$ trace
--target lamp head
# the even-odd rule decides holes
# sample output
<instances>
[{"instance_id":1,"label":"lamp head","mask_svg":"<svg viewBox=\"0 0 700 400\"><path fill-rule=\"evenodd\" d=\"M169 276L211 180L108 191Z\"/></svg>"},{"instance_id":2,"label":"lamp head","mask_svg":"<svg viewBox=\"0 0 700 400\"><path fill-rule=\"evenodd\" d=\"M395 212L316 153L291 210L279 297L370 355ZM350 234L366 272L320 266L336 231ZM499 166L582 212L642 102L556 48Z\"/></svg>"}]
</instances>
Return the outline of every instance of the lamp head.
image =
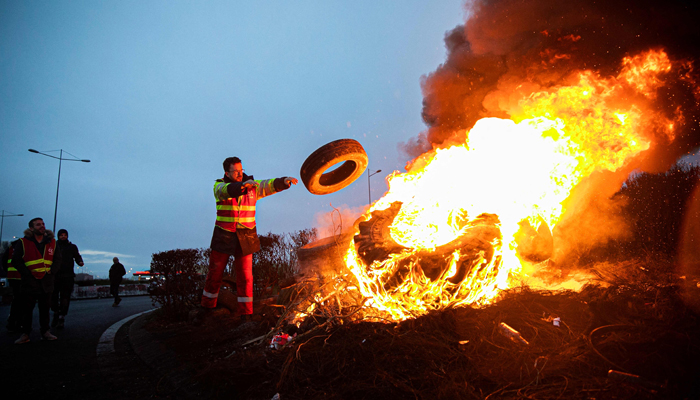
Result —
<instances>
[{"instance_id":1,"label":"lamp head","mask_svg":"<svg viewBox=\"0 0 700 400\"><path fill-rule=\"evenodd\" d=\"M40 152L34 149L28 149L29 152L35 153L39 153Z\"/></svg>"}]
</instances>

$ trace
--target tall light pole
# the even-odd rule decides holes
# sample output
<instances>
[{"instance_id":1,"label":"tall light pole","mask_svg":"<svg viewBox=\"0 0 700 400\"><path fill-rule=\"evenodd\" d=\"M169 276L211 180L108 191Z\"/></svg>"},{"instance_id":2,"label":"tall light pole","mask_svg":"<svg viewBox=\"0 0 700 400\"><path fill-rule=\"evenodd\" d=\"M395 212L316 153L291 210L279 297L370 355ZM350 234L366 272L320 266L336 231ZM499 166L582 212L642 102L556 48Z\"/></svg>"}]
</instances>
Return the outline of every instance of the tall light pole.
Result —
<instances>
[{"instance_id":1,"label":"tall light pole","mask_svg":"<svg viewBox=\"0 0 700 400\"><path fill-rule=\"evenodd\" d=\"M381 172L381 169L371 173L369 172L371 171L367 170L368 178L368 186L369 202L370 206L372 204L371 201L371 190L370 177L376 174Z\"/></svg>"},{"instance_id":2,"label":"tall light pole","mask_svg":"<svg viewBox=\"0 0 700 400\"><path fill-rule=\"evenodd\" d=\"M55 206L53 226L53 231L55 232L57 212L58 199L59 193L60 181L61 167L62 160L71 161L90 162L90 160L84 159L79 159L71 154L75 158L68 158L64 159L62 156L64 150L60 149L60 156L58 157L41 152L34 149L28 149L29 152L35 153L47 156L55 159L59 159L59 165L58 178L56 199Z\"/></svg>"},{"instance_id":3,"label":"tall light pole","mask_svg":"<svg viewBox=\"0 0 700 400\"><path fill-rule=\"evenodd\" d=\"M19 216L23 216L23 214L6 214L4 210L3 209L1 215L2 217L0 221L0 245L2 242L2 234L4 222L4 218L6 217Z\"/></svg>"}]
</instances>

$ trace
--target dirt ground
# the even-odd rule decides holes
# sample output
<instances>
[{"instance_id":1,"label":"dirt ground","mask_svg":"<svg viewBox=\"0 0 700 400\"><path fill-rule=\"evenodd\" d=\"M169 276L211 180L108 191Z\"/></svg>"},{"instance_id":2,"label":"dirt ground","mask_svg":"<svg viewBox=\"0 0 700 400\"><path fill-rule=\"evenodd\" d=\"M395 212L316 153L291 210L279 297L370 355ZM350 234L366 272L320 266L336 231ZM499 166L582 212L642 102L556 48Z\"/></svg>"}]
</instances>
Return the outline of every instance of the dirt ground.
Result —
<instances>
[{"instance_id":1,"label":"dirt ground","mask_svg":"<svg viewBox=\"0 0 700 400\"><path fill-rule=\"evenodd\" d=\"M640 276L647 269L641 268L633 276L605 285L589 285L580 292L546 292L520 288L507 291L497 303L481 308L461 307L436 312L400 323L363 321L332 324L278 350L270 347L270 340L249 342L270 332L283 310L272 305L256 305L253 321L244 323L224 309L217 310L198 327L185 322L168 322L154 315L146 326L147 330L176 355L189 371L189 380L176 383L182 391L199 398L272 399L277 393L280 399L494 399L700 399L700 344L700 321L696 299L700 299L700 290L696 281L667 274ZM503 323L514 329L524 341L509 337ZM303 333L303 328L286 327L292 333Z\"/></svg>"}]
</instances>

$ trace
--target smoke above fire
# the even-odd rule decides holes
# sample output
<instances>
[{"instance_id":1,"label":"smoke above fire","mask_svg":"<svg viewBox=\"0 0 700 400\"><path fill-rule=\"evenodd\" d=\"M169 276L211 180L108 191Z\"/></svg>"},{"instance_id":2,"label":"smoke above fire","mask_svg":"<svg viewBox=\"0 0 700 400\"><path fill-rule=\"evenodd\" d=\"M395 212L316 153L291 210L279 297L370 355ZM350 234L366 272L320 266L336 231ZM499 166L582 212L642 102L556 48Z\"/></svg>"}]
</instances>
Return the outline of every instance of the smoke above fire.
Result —
<instances>
[{"instance_id":1,"label":"smoke above fire","mask_svg":"<svg viewBox=\"0 0 700 400\"><path fill-rule=\"evenodd\" d=\"M698 93L697 74L692 65L700 54L700 32L697 28L700 7L696 2L624 1L576 1L562 2L554 0L525 1L515 0L472 1L466 4L469 20L446 34L447 60L434 72L424 77L421 84L424 95L423 119L428 126L428 131L401 147L412 158L431 148L443 146L460 133L471 128L477 120L486 117L508 118L521 100L533 93L567 84L573 74L586 70L605 76L616 76L623 67L622 59L648 50L663 48L675 62L687 65L674 71L675 79L669 79L663 87L657 89L657 100L653 106L673 120L680 108L683 113L683 123L676 128L677 136L672 142L659 136L659 149L648 166L662 168L700 144L697 129Z\"/></svg>"},{"instance_id":2,"label":"smoke above fire","mask_svg":"<svg viewBox=\"0 0 700 400\"><path fill-rule=\"evenodd\" d=\"M346 205L342 205L335 207L331 204L333 211L331 212L318 212L314 217L314 222L313 226L317 229L319 237L324 238L337 236L351 229L352 229L352 222L357 220L368 209L366 205L355 207L350 207Z\"/></svg>"},{"instance_id":3,"label":"smoke above fire","mask_svg":"<svg viewBox=\"0 0 700 400\"><path fill-rule=\"evenodd\" d=\"M700 6L695 2L625 1L562 1L483 0L468 2L465 6L469 20L445 34L447 58L434 72L423 77L421 84L424 97L422 115L428 129L398 147L411 160L407 165L408 172L429 153L468 142L473 126L482 118L495 117L518 121L537 115L526 108L537 98L580 84L583 75L619 86L614 95L606 98L607 106L628 110L634 108L641 116L636 133L649 143L648 147L615 168L598 168L573 188L562 207L567 210L554 233L559 242L553 258L563 259L578 249L592 246L626 234L626 228L615 216L620 204L612 197L633 169L655 172L666 170L679 158L700 146L698 119L700 112L700 77L697 70L697 60L700 55L700 32L697 28ZM636 79L649 71L633 67L640 59L658 57L666 58L657 72L658 79ZM492 160L514 169L522 167L506 157ZM477 171L454 171L458 173L471 174ZM513 143L502 143L504 149Z\"/></svg>"}]
</instances>

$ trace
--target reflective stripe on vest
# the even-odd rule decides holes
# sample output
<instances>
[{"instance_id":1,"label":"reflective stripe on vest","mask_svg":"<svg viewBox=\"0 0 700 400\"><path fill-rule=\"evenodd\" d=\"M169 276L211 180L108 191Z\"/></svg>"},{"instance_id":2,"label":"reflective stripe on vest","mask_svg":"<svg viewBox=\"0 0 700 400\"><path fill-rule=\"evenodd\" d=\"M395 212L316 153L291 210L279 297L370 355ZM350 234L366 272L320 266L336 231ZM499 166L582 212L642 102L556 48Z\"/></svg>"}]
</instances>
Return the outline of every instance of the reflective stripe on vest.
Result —
<instances>
[{"instance_id":1,"label":"reflective stripe on vest","mask_svg":"<svg viewBox=\"0 0 700 400\"><path fill-rule=\"evenodd\" d=\"M19 272L13 265L12 267L12 262L13 248L11 247L7 250L9 253L9 257L7 261L7 279L10 279L21 280L21 276Z\"/></svg>"},{"instance_id":2,"label":"reflective stripe on vest","mask_svg":"<svg viewBox=\"0 0 700 400\"><path fill-rule=\"evenodd\" d=\"M251 229L256 226L255 217L256 205L257 199L265 197L274 193L274 179L256 181L258 185L255 191L250 190L246 193L236 198L229 198L226 188L229 184L220 179L216 181L213 189L215 198L217 201L217 211L216 226L231 232L235 232L237 227Z\"/></svg>"},{"instance_id":3,"label":"reflective stripe on vest","mask_svg":"<svg viewBox=\"0 0 700 400\"><path fill-rule=\"evenodd\" d=\"M7 279L10 279L21 280L21 276L19 272L17 269L11 266L8 266L7 271ZM9 260L10 262L12 261L10 260Z\"/></svg>"},{"instance_id":4,"label":"reflective stripe on vest","mask_svg":"<svg viewBox=\"0 0 700 400\"><path fill-rule=\"evenodd\" d=\"M50 273L50 271L54 256L56 243L55 239L51 239L51 241L45 245L43 257L33 242L25 238L21 238L24 251L24 264L30 271L36 279L42 279L46 273Z\"/></svg>"}]
</instances>

